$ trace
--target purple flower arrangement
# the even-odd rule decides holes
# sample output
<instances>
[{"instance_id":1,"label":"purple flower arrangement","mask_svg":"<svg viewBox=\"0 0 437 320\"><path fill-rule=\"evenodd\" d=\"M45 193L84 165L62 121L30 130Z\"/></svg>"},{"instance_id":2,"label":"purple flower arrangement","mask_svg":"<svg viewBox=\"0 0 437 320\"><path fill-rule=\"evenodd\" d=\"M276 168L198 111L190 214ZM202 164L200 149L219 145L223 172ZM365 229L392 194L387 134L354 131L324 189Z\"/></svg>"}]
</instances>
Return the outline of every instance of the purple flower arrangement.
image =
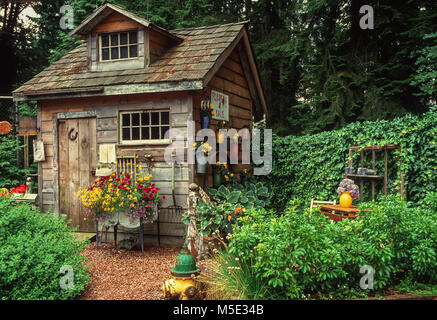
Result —
<instances>
[{"instance_id":1,"label":"purple flower arrangement","mask_svg":"<svg viewBox=\"0 0 437 320\"><path fill-rule=\"evenodd\" d=\"M337 192L340 196L343 192L350 192L351 197L354 199L358 198L359 194L359 187L355 184L353 180L349 179L343 179L340 184L337 190Z\"/></svg>"},{"instance_id":2,"label":"purple flower arrangement","mask_svg":"<svg viewBox=\"0 0 437 320\"><path fill-rule=\"evenodd\" d=\"M128 215L132 224L135 219L138 219L143 218L143 223L150 223L154 221L159 211L156 204L151 201L145 200L143 200L138 203L135 204L135 206L130 208L128 212Z\"/></svg>"}]
</instances>

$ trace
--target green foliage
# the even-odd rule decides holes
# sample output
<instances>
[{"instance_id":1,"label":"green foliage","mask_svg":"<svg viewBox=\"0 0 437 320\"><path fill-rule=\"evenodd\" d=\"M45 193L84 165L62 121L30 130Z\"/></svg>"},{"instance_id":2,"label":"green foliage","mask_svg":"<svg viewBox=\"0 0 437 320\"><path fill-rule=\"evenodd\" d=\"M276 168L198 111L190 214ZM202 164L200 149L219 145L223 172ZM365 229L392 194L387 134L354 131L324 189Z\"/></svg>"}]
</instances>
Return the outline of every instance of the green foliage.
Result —
<instances>
[{"instance_id":1,"label":"green foliage","mask_svg":"<svg viewBox=\"0 0 437 320\"><path fill-rule=\"evenodd\" d=\"M269 189L259 182L255 184L247 182L243 185L239 184L235 184L231 187L220 186L218 189L208 189L213 198L209 204L200 199L198 205L198 211L197 220L199 224L199 230L202 230L203 234L207 236L211 236L215 234L224 235L232 232L232 227L239 222L237 217L244 216L246 211L255 208L264 208L266 200L270 197ZM187 211L182 219L185 224L190 223Z\"/></svg>"},{"instance_id":2,"label":"green foliage","mask_svg":"<svg viewBox=\"0 0 437 320\"><path fill-rule=\"evenodd\" d=\"M89 281L89 275L84 264L85 257L81 256L80 252L84 249L86 243L75 240L71 229L64 220L49 214L43 214L38 210L32 210L28 204L17 205L11 204L9 199L0 196L0 299L20 300L24 299L41 300L71 299L79 295ZM63 265L68 265L72 267L74 274L74 285L72 289L61 290L60 284L61 275L60 270Z\"/></svg>"},{"instance_id":3,"label":"green foliage","mask_svg":"<svg viewBox=\"0 0 437 320\"><path fill-rule=\"evenodd\" d=\"M349 297L359 295L366 295L370 291L363 291L359 285L361 277L360 268L366 264L375 269L374 288L375 292L394 284L395 277L407 277L433 284L437 284L437 254L437 212L420 208L391 195L378 204L373 203L362 207L372 209L371 213L363 211L356 220L347 219L334 223L325 216L315 211L310 213L308 209L303 212L298 211L293 203L282 215L262 210L248 212L252 218L244 217L240 218L241 226L235 226L227 251L228 261L237 261L251 271L240 274L239 283L251 283L256 281L263 291L252 292L250 287L230 285L229 291L242 290L241 295L249 299L258 298L272 298L277 299L327 297ZM269 293L263 297L262 293Z\"/></svg>"},{"instance_id":4,"label":"green foliage","mask_svg":"<svg viewBox=\"0 0 437 320\"><path fill-rule=\"evenodd\" d=\"M17 151L23 148L11 133L8 135L0 135L0 187L12 188L22 184L26 181L24 177L30 172L28 170L17 168Z\"/></svg>"},{"instance_id":5,"label":"green foliage","mask_svg":"<svg viewBox=\"0 0 437 320\"><path fill-rule=\"evenodd\" d=\"M423 37L424 41L430 40L432 41L430 45L420 50L420 54L416 62L418 68L415 75L413 77L412 85L418 85L421 91L420 95L425 97L425 102L430 103L430 101L436 102L437 98L437 31L436 33L428 34Z\"/></svg>"},{"instance_id":6,"label":"green foliage","mask_svg":"<svg viewBox=\"0 0 437 320\"><path fill-rule=\"evenodd\" d=\"M392 192L396 192L396 184L400 178L397 173L398 165L403 171L406 179L408 199L414 201L420 201L430 192L437 191L437 173L436 169L437 149L437 107L432 107L430 111L421 116L409 115L389 121L382 120L373 122L356 122L338 130L329 131L313 135L280 137L274 135L273 142L273 169L269 175L256 178L272 188L272 198L268 206L282 211L290 199L298 198L304 200L307 207L312 198L323 200L333 200L338 198L336 191L338 184L343 178L349 159L349 147L394 144L400 145L402 149L400 154L396 151L391 154L389 178L393 180L391 186ZM377 174L383 174L383 162L382 153L377 154ZM354 157L354 168L358 167L359 159ZM378 184L377 192L381 194L382 184ZM364 164L370 167L370 162L368 158ZM355 156L359 156L359 152L355 152Z\"/></svg>"}]
</instances>

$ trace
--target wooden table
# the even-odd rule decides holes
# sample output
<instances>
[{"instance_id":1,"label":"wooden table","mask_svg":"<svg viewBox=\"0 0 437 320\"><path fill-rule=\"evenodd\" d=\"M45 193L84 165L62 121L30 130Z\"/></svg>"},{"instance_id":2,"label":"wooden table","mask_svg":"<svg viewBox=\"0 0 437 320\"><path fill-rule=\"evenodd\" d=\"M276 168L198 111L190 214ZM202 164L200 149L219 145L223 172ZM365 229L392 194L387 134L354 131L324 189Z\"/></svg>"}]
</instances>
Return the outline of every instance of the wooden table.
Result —
<instances>
[{"instance_id":1,"label":"wooden table","mask_svg":"<svg viewBox=\"0 0 437 320\"><path fill-rule=\"evenodd\" d=\"M320 208L321 212L327 216L331 219L335 221L340 221L346 218L355 219L355 215L360 211L357 207L352 205L352 206L348 208L344 208L339 205L321 205Z\"/></svg>"}]
</instances>

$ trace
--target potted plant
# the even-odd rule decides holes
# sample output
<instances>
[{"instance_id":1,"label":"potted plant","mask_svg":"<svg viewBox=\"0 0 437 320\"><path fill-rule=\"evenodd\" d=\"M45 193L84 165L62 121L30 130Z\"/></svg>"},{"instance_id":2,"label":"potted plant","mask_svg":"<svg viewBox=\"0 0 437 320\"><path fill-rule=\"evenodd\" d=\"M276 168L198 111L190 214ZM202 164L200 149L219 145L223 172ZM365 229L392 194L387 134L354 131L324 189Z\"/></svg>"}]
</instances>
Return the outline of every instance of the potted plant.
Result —
<instances>
[{"instance_id":1,"label":"potted plant","mask_svg":"<svg viewBox=\"0 0 437 320\"><path fill-rule=\"evenodd\" d=\"M249 177L249 174L248 169L243 169L240 173L240 182L243 186L248 179Z\"/></svg>"},{"instance_id":2,"label":"potted plant","mask_svg":"<svg viewBox=\"0 0 437 320\"><path fill-rule=\"evenodd\" d=\"M210 120L211 117L215 115L214 107L213 104L202 103L201 106L201 112L200 110L201 116L201 129L205 129L209 128Z\"/></svg>"},{"instance_id":3,"label":"potted plant","mask_svg":"<svg viewBox=\"0 0 437 320\"><path fill-rule=\"evenodd\" d=\"M344 208L348 208L352 205L353 199L354 199L358 198L359 194L359 188L356 184L355 185L353 180L349 179L343 179L340 184L337 190L337 192L340 196L340 206Z\"/></svg>"},{"instance_id":4,"label":"potted plant","mask_svg":"<svg viewBox=\"0 0 437 320\"><path fill-rule=\"evenodd\" d=\"M229 121L224 120L217 122L217 134L216 132L217 138L217 143L221 144L222 142L223 144L224 140L225 135L218 130L226 128L229 124Z\"/></svg>"},{"instance_id":5,"label":"potted plant","mask_svg":"<svg viewBox=\"0 0 437 320\"><path fill-rule=\"evenodd\" d=\"M120 193L114 184L114 175L110 176L101 177L95 180L95 182L91 186L84 188L79 188L77 194L82 203L86 208L86 212L87 218L94 215L95 221L102 222L111 217L115 211L119 208L120 201L119 197Z\"/></svg>"},{"instance_id":6,"label":"potted plant","mask_svg":"<svg viewBox=\"0 0 437 320\"><path fill-rule=\"evenodd\" d=\"M196 156L196 160L197 172L200 173L206 173L206 167L207 165L206 158L204 163L197 160L198 156L202 154L206 157L207 157L212 148L207 142L201 142L199 143L195 142L193 148L195 152Z\"/></svg>"},{"instance_id":7,"label":"potted plant","mask_svg":"<svg viewBox=\"0 0 437 320\"><path fill-rule=\"evenodd\" d=\"M220 161L216 161L218 162L214 165L213 166L213 173L214 171L213 182L214 188L215 188L219 187L222 183L222 181L225 171L226 173L226 169L225 165L220 163Z\"/></svg>"}]
</instances>

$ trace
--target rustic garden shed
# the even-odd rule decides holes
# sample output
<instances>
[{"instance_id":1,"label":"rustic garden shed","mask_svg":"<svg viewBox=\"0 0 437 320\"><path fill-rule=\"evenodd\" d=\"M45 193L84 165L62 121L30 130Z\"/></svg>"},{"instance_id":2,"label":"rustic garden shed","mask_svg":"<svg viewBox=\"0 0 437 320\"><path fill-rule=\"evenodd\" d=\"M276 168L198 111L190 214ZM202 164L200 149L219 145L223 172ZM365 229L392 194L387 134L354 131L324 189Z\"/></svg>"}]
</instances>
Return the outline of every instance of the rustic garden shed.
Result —
<instances>
[{"instance_id":1,"label":"rustic garden shed","mask_svg":"<svg viewBox=\"0 0 437 320\"><path fill-rule=\"evenodd\" d=\"M77 189L93 182L99 162L104 163L115 155L116 161L126 166L131 161L140 163L150 154L156 162L152 170L153 180L167 197L160 206L164 208L173 204L172 191L172 166L164 161L164 149L172 142L164 139L164 132L171 128L176 128L184 132L187 140L187 120L195 120L197 132L200 127L200 110L202 101L210 101L212 90L228 97L228 118L231 128L240 129L244 127L252 128L253 115L266 113L265 98L254 54L250 42L246 22L176 30L165 30L136 15L110 3L106 3L97 9L70 34L82 40L81 44L13 92L14 101L36 100L38 104L37 125L38 139L43 141L44 156L38 167L38 188L40 207L45 211L52 210L67 215L82 232L94 232L95 228L93 221L83 219L84 211L76 194ZM193 182L203 183L204 177L196 173L195 166L184 161L175 167L175 185L176 203L186 209L188 185ZM181 244L185 226L166 220L166 211L162 210L160 218L161 243L171 245ZM145 240L156 241L157 228L152 224L145 233L149 235ZM215 128L218 120L212 119L210 128ZM206 181L211 184L210 176ZM185 149L192 148L186 144Z\"/></svg>"}]
</instances>

